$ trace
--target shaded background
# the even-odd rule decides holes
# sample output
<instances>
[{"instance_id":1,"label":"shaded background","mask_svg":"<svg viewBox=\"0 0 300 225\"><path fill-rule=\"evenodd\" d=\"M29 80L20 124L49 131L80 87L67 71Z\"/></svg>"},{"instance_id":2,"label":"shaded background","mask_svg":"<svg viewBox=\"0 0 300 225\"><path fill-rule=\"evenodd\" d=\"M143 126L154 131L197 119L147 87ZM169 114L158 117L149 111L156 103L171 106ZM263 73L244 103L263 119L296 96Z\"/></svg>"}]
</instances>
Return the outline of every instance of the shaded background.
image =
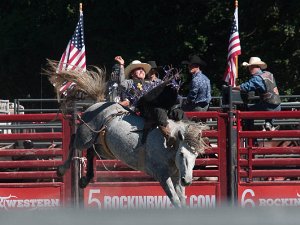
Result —
<instances>
[{"instance_id":1,"label":"shaded background","mask_svg":"<svg viewBox=\"0 0 300 225\"><path fill-rule=\"evenodd\" d=\"M150 1L134 0L84 0L80 1L70 0L1 0L0 5L0 99L31 98L56 98L53 88L41 72L46 63L46 58L59 60L67 45L75 29L79 15L79 2L83 3L85 38L87 65L104 66L109 74L116 55L122 55L127 65L136 58L142 61L154 60L160 65L170 65L181 67L180 62L193 53L199 54L209 65L203 70L211 80L213 87L213 95L219 95L226 62L229 33L234 11L234 1L204 0L154 0ZM239 64L253 56L258 56L268 64L268 68L275 76L281 94L299 94L300 86L299 80L300 44L299 26L300 14L300 1L296 0L241 0L239 4L239 26L242 54L239 58ZM249 78L248 72L240 66L238 84ZM188 82L190 76L186 76Z\"/></svg>"}]
</instances>

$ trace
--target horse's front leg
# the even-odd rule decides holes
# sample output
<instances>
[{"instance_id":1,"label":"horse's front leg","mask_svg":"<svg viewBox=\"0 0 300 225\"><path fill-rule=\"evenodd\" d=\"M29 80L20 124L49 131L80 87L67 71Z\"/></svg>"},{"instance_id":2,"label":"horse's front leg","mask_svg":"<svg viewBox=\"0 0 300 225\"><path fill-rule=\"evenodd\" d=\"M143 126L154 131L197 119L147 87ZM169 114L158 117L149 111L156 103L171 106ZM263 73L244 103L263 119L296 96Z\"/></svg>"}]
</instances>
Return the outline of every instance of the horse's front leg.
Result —
<instances>
[{"instance_id":1,"label":"horse's front leg","mask_svg":"<svg viewBox=\"0 0 300 225\"><path fill-rule=\"evenodd\" d=\"M169 177L169 178L161 180L160 179L160 183L165 192L169 198L171 202L175 208L181 208L181 201L178 195L177 194L172 181L171 177Z\"/></svg>"},{"instance_id":2,"label":"horse's front leg","mask_svg":"<svg viewBox=\"0 0 300 225\"><path fill-rule=\"evenodd\" d=\"M175 188L175 190L180 200L182 208L183 207L187 206L186 205L185 187L181 185L179 180L178 176L176 177L172 177L172 181Z\"/></svg>"}]
</instances>

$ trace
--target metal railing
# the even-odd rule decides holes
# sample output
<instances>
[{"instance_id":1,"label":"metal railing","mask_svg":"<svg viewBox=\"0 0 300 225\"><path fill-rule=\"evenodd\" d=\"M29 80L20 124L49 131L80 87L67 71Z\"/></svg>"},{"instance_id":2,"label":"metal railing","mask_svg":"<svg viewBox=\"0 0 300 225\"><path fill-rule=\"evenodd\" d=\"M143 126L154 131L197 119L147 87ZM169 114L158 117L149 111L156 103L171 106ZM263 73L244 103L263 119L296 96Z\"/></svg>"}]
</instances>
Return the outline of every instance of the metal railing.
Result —
<instances>
[{"instance_id":1,"label":"metal railing","mask_svg":"<svg viewBox=\"0 0 300 225\"><path fill-rule=\"evenodd\" d=\"M61 112L60 108L59 107L60 104L57 99L16 99L15 98L13 107L14 114L29 113L50 113ZM282 95L280 96L282 100L281 106L283 110L296 110L300 108L300 95ZM212 96L212 99L210 103L209 111L220 111L224 107L223 103L223 99L222 96ZM180 104L184 104L186 100L186 97L182 97L180 100ZM91 101L85 102L87 101L83 101L85 105L89 103L93 104L92 103ZM250 99L257 99L260 97L256 96L255 96ZM21 106L24 105L24 110ZM0 100L3 101L9 101L7 100Z\"/></svg>"}]
</instances>

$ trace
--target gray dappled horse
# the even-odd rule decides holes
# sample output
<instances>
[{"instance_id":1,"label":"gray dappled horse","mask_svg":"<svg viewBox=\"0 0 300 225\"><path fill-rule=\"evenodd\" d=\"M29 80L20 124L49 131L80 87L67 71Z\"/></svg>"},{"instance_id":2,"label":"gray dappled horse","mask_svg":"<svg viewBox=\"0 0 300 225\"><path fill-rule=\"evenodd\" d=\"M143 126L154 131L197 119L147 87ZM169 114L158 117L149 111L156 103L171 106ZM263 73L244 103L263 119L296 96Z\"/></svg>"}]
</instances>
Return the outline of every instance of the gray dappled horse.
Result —
<instances>
[{"instance_id":1,"label":"gray dappled horse","mask_svg":"<svg viewBox=\"0 0 300 225\"><path fill-rule=\"evenodd\" d=\"M155 178L160 184L172 203L176 207L181 207L185 205L185 187L192 183L193 174L193 169L197 156L204 151L205 144L201 137L201 131L208 127L190 122L178 121L180 122L169 121L171 126L172 134L178 139L174 147L168 148L162 135L159 129L154 129L148 133L145 145L140 143L143 135L144 119L125 109L120 105L116 103L107 102L105 103L97 103L88 108L84 113L81 119L82 123L79 125L70 148L72 151L88 149L88 152L92 152L93 146L98 142L99 130L105 130L105 144L109 149L115 158L120 160L133 169L143 171L147 174ZM93 176L93 168L88 164L92 163L91 157L88 157L87 177L83 177L80 182L82 187L85 187ZM72 158L72 154L70 151L69 157L63 165L58 167L58 174L63 175L66 169L70 167L70 163Z\"/></svg>"},{"instance_id":2,"label":"gray dappled horse","mask_svg":"<svg viewBox=\"0 0 300 225\"><path fill-rule=\"evenodd\" d=\"M130 167L137 170L143 171L158 180L169 198L175 207L180 207L185 205L185 186L192 184L192 174L197 156L207 147L201 137L201 130L208 128L200 124L196 124L191 122L177 122L169 121L172 134L177 140L175 145L171 148L167 148L164 137L158 129L154 129L148 133L146 143L142 144L142 140L144 124L144 119L125 109L120 105L116 103L97 103L85 111L77 130L75 136L72 136L69 155L66 161L63 165L59 166L57 171L58 175L63 175L65 171L70 165L74 151L87 149L88 166L87 169L87 176L81 179L79 185L85 187L93 176L92 162L94 145L98 143L98 139L102 140L101 145L107 147L110 151L113 157L120 160L125 163ZM48 68L44 69L43 73L49 77L49 81L52 83L56 90L59 99L60 93L60 89L67 82L72 82L76 84L65 97L63 107L67 108L68 104L73 102L78 95L82 93L97 102L105 101L106 97L107 84L105 71L97 67L84 71L80 68L68 71L64 70L57 73L58 62L52 60L48 60ZM100 135L103 133L99 130L105 131L105 135Z\"/></svg>"}]
</instances>

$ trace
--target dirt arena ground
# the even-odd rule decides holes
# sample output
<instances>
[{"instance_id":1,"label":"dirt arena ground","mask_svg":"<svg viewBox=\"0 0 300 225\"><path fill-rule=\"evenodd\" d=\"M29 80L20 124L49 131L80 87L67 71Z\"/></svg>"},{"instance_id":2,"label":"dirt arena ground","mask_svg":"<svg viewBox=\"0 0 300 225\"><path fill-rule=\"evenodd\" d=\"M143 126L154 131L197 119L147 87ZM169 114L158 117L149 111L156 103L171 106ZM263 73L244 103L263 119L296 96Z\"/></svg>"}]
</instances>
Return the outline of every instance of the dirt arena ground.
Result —
<instances>
[{"instance_id":1,"label":"dirt arena ground","mask_svg":"<svg viewBox=\"0 0 300 225\"><path fill-rule=\"evenodd\" d=\"M0 217L1 224L6 225L19 225L23 224L34 225L100 225L159 225L203 225L277 225L295 225L299 224L300 218L299 208L263 208L247 209L224 207L225 208L203 209L163 209L118 210L107 210L101 211L81 209L76 210L72 209L50 210L40 211L19 211L1 212Z\"/></svg>"}]
</instances>

